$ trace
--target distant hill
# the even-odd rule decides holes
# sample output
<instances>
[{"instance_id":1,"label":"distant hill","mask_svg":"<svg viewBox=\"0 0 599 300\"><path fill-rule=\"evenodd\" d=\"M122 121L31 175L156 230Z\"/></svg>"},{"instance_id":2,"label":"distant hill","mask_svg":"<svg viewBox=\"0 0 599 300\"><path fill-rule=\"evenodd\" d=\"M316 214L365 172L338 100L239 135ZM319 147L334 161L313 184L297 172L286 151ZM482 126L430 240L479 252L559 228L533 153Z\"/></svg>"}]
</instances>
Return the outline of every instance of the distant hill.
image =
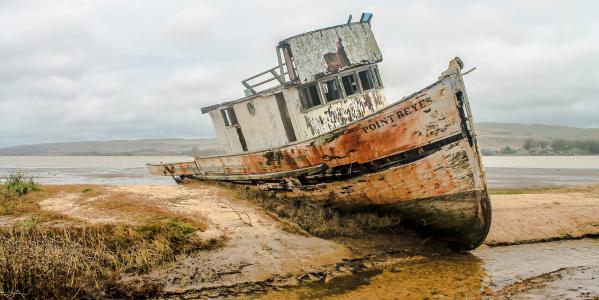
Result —
<instances>
[{"instance_id":1,"label":"distant hill","mask_svg":"<svg viewBox=\"0 0 599 300\"><path fill-rule=\"evenodd\" d=\"M513 149L517 150L522 149L526 141L531 139L535 141L544 141L550 144L557 140L579 141L590 140L599 141L599 129L595 128L580 128L561 126L532 124L502 123L476 123L475 127L477 134L480 147L482 151L488 154L492 152L497 151L508 146Z\"/></svg>"},{"instance_id":2,"label":"distant hill","mask_svg":"<svg viewBox=\"0 0 599 300\"><path fill-rule=\"evenodd\" d=\"M216 139L145 139L139 140L88 141L84 142L38 144L34 145L23 145L4 148L0 148L0 155L179 155L183 156L198 155L210 155L219 154L220 150ZM549 143L556 140L592 140L599 141L599 129L587 129L561 126L541 125L533 125L510 123L476 123L475 127L481 148L486 155L495 154L507 146L515 150L519 150L521 154L528 154L522 150L526 141L530 139L537 141L545 141ZM553 154L551 153L539 153L543 154Z\"/></svg>"},{"instance_id":3,"label":"distant hill","mask_svg":"<svg viewBox=\"0 0 599 300\"><path fill-rule=\"evenodd\" d=\"M151 156L166 155L170 155L191 156L192 154L199 155L212 155L220 153L219 147L216 139L153 139L131 140L91 141L60 143L51 143L31 145L21 145L4 148L0 148L0 155L101 155L115 155L136 156L147 155Z\"/></svg>"}]
</instances>

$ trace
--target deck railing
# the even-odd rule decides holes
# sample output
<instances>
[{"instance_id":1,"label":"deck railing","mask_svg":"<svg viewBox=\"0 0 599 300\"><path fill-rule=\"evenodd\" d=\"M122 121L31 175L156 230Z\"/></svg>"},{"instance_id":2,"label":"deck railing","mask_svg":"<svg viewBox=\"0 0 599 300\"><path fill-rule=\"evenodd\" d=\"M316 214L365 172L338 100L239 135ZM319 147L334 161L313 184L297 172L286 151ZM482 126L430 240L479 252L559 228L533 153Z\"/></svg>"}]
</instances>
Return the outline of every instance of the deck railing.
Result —
<instances>
[{"instance_id":1,"label":"deck railing","mask_svg":"<svg viewBox=\"0 0 599 300\"><path fill-rule=\"evenodd\" d=\"M259 73L241 81L246 89L246 95L248 96L257 94L256 88L273 81L277 80L281 86L285 83L285 76L288 74L285 70L281 76L280 72L285 69L280 67L285 66L285 62L280 66L276 66L260 73ZM250 82L258 78L262 77L267 74L271 76L259 82L252 83ZM279 70L279 72L276 71Z\"/></svg>"}]
</instances>

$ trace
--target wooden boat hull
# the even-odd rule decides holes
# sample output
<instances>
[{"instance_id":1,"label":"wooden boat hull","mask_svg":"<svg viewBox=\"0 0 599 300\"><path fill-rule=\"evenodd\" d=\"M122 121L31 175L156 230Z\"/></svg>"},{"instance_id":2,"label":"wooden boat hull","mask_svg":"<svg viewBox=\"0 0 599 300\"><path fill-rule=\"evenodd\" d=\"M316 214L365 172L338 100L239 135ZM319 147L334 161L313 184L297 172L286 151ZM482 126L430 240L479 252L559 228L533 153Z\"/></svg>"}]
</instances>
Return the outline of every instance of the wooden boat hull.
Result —
<instances>
[{"instance_id":1,"label":"wooden boat hull","mask_svg":"<svg viewBox=\"0 0 599 300\"><path fill-rule=\"evenodd\" d=\"M448 241L461 249L473 249L484 241L490 226L491 212L483 170L474 132L470 110L461 74L461 61L456 58L434 84L400 101L370 115L312 139L287 145L279 148L232 155L197 158L191 162L169 164L147 165L153 175L173 176L177 180L188 178L223 181L242 185L255 192L288 199L300 199L351 210L372 207L396 211L402 215L407 224Z\"/></svg>"}]
</instances>

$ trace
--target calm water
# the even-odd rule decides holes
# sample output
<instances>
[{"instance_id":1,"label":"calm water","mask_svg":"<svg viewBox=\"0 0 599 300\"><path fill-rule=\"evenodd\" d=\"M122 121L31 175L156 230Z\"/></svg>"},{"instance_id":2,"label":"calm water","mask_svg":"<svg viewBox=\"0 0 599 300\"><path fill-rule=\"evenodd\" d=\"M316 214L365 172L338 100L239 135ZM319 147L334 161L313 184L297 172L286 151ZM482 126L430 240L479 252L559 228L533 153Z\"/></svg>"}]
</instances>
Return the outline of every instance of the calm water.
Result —
<instances>
[{"instance_id":1,"label":"calm water","mask_svg":"<svg viewBox=\"0 0 599 300\"><path fill-rule=\"evenodd\" d=\"M146 167L146 163L173 162L189 160L192 158L175 156L54 156L0 156L0 177L19 171L35 177L42 183L55 184L91 183L100 184L175 184L171 177L150 176Z\"/></svg>"},{"instance_id":2,"label":"calm water","mask_svg":"<svg viewBox=\"0 0 599 300\"><path fill-rule=\"evenodd\" d=\"M34 176L42 183L60 184L77 183L120 184L159 184L172 183L172 179L165 177L150 176L144 164L148 163L185 161L192 158L173 156L164 157L152 156L0 156L0 178L16 171L21 171ZM488 156L483 158L489 187L495 188L539 186L562 186L599 183L599 156L571 156L567 157L529 156Z\"/></svg>"},{"instance_id":3,"label":"calm water","mask_svg":"<svg viewBox=\"0 0 599 300\"><path fill-rule=\"evenodd\" d=\"M527 292L522 295L509 299L592 299L599 295L599 239L584 239L500 247L482 247L469 253L443 255L430 257L414 263L400 263L385 269L336 278L327 284L319 283L308 284L297 288L274 291L241 298L260 299L435 299L477 299L484 290L493 292L521 280L537 276L563 268L586 266L592 271L577 271L570 276L565 276L549 283L549 286Z\"/></svg>"},{"instance_id":4,"label":"calm water","mask_svg":"<svg viewBox=\"0 0 599 300\"><path fill-rule=\"evenodd\" d=\"M599 156L484 156L483 161L486 170L488 187L493 188L509 188L532 187L559 186L564 186L599 183Z\"/></svg>"}]
</instances>

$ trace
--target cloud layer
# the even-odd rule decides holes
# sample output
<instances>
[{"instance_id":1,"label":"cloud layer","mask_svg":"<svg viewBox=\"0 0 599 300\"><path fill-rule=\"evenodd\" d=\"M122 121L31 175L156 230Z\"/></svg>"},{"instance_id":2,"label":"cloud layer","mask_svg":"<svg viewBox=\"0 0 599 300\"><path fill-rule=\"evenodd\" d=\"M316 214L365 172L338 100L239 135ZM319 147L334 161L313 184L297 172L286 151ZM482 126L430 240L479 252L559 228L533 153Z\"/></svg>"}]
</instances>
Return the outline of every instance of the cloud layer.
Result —
<instances>
[{"instance_id":1,"label":"cloud layer","mask_svg":"<svg viewBox=\"0 0 599 300\"><path fill-rule=\"evenodd\" d=\"M121 1L112 0L80 1L58 1L0 0L0 86L0 147L18 144L92 140L175 137L208 137L214 135L209 118L200 112L200 107L240 97L244 94L239 80L277 64L274 48L278 41L298 33L344 22L350 12L356 17L363 11L374 12L373 28L384 57L381 70L389 99L399 99L433 81L454 56L460 56L468 67L476 66L477 70L465 78L476 121L489 121L554 124L587 127L599 127L599 5L596 1L506 1L483 4L460 1L377 1L365 4L358 1L289 1L282 5L280 1L259 1L236 3L232 1Z\"/></svg>"}]
</instances>

